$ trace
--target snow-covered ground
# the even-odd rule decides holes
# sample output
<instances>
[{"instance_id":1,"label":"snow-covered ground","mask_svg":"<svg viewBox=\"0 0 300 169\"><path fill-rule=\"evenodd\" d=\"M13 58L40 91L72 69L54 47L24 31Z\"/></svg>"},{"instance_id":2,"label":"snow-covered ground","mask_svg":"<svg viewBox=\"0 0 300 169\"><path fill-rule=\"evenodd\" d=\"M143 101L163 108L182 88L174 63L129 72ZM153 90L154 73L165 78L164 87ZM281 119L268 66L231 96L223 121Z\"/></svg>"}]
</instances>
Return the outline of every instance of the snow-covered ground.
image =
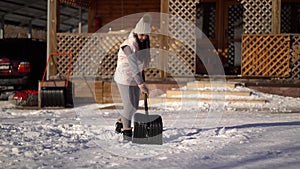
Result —
<instances>
[{"instance_id":1,"label":"snow-covered ground","mask_svg":"<svg viewBox=\"0 0 300 169\"><path fill-rule=\"evenodd\" d=\"M119 115L120 110L98 109L104 105L93 104L77 105L71 109L59 109L25 110L16 109L13 105L6 101L0 101L0 132L1 136L0 143L0 168L124 168L136 169L145 168L162 168L175 169L190 168L196 169L217 168L281 168L298 169L300 165L300 99L271 95L253 91L254 97L259 97L268 100L267 104L235 103L205 103L191 102L179 104L173 103L161 104L150 110L150 114L161 114L164 124L163 145L142 145L122 141L122 136L114 133L114 124Z\"/></svg>"}]
</instances>

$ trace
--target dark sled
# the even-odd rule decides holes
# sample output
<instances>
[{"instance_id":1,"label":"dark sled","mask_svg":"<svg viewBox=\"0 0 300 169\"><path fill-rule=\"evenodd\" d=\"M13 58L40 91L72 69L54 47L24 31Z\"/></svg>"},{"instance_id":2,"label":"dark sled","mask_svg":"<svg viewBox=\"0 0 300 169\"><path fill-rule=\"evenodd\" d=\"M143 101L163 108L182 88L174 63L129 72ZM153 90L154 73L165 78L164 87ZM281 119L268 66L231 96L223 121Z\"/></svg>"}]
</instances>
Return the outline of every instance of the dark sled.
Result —
<instances>
[{"instance_id":1,"label":"dark sled","mask_svg":"<svg viewBox=\"0 0 300 169\"><path fill-rule=\"evenodd\" d=\"M39 82L39 86L38 93L39 94L38 99L38 106L39 108L44 107L73 107L73 95L72 97L73 89L73 85L69 80L70 73L72 64L72 53L68 52L59 52L57 53L53 53L49 55L48 59L41 82ZM51 59L56 56L60 56L63 55L68 55L70 60L69 62L68 71L67 77L64 79L59 79L45 80L46 73L47 71L47 67L49 63L50 59Z\"/></svg>"},{"instance_id":2,"label":"dark sled","mask_svg":"<svg viewBox=\"0 0 300 169\"><path fill-rule=\"evenodd\" d=\"M147 96L145 93L144 104L145 110L145 114L140 113L136 113L134 116L134 127L132 143L145 144L155 144L162 145L163 143L162 135L163 129L163 124L162 119L160 115L149 115L148 110Z\"/></svg>"}]
</instances>

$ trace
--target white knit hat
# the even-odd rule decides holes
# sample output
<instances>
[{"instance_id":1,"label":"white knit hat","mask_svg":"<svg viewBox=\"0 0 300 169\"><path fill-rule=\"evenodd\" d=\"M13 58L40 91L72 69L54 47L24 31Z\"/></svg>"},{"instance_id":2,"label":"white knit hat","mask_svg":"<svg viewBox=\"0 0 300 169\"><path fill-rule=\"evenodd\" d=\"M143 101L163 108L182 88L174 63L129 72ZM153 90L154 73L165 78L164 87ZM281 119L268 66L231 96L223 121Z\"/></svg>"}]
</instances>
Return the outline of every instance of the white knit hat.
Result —
<instances>
[{"instance_id":1,"label":"white knit hat","mask_svg":"<svg viewBox=\"0 0 300 169\"><path fill-rule=\"evenodd\" d=\"M138 22L136 25L135 30L134 28L134 33L141 34L150 34L151 32L151 26L150 26L152 19L151 15L147 14L145 14Z\"/></svg>"}]
</instances>

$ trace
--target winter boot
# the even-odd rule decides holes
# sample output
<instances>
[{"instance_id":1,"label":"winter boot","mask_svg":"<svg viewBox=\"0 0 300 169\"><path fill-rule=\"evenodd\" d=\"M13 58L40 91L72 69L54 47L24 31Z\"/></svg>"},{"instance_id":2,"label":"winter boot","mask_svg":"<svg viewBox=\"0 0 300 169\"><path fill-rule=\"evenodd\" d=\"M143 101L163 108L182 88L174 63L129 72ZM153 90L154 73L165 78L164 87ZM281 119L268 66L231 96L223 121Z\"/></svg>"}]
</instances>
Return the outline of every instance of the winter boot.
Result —
<instances>
[{"instance_id":1,"label":"winter boot","mask_svg":"<svg viewBox=\"0 0 300 169\"><path fill-rule=\"evenodd\" d=\"M119 134L120 133L123 131L121 129L123 128L123 124L122 123L121 118L119 119L118 120L115 125L115 132Z\"/></svg>"},{"instance_id":2,"label":"winter boot","mask_svg":"<svg viewBox=\"0 0 300 169\"><path fill-rule=\"evenodd\" d=\"M124 128L126 129L122 129L123 136L123 140L132 141L132 128Z\"/></svg>"}]
</instances>

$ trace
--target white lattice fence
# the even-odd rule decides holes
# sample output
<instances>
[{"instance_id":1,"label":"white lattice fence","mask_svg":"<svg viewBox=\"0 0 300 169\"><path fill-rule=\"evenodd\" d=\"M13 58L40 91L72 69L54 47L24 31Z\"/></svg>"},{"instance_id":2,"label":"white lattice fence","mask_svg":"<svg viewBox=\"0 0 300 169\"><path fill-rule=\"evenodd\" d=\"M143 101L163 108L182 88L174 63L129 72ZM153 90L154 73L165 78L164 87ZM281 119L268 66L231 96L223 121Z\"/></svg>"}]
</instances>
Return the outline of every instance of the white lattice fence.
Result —
<instances>
[{"instance_id":1,"label":"white lattice fence","mask_svg":"<svg viewBox=\"0 0 300 169\"><path fill-rule=\"evenodd\" d=\"M271 33L272 29L271 30L272 22L272 0L250 0L252 1L246 0L240 0L241 3L244 7L243 22L245 23L244 28L244 33L247 34L267 34Z\"/></svg>"},{"instance_id":2,"label":"white lattice fence","mask_svg":"<svg viewBox=\"0 0 300 169\"><path fill-rule=\"evenodd\" d=\"M157 79L162 77L161 71L162 73L163 69L160 65L161 65L161 55L159 50L160 46L161 38L162 37L159 33L160 30L159 29L155 29L151 31L154 33L150 35L150 48L151 48L150 52L151 56L150 57L151 59L149 64L149 68L146 69L145 73L146 79Z\"/></svg>"},{"instance_id":3,"label":"white lattice fence","mask_svg":"<svg viewBox=\"0 0 300 169\"><path fill-rule=\"evenodd\" d=\"M57 33L57 51L62 52L72 52L74 56L73 61L73 70L71 74L74 76L99 76L103 78L110 78L113 74L116 65L117 53L119 46L124 40L128 35L124 35L96 34L98 33L93 34ZM58 66L57 69L58 73L62 74L66 73L66 66ZM59 65L66 65L64 60L58 60Z\"/></svg>"},{"instance_id":4,"label":"white lattice fence","mask_svg":"<svg viewBox=\"0 0 300 169\"><path fill-rule=\"evenodd\" d=\"M71 74L73 76L87 76L105 78L112 78L117 64L117 55L119 48L120 44L127 38L128 34L106 34L100 33L88 34L66 33L57 33L57 52L72 52L74 57L73 60L73 66ZM159 54L151 52L151 57L150 68L146 71L146 75L148 79L155 78L160 78L160 70L155 68L158 61L159 63ZM68 58L64 57L57 57L56 64L57 62L57 73L61 75L67 75ZM158 48L160 38L158 35L154 35L150 37L151 39L151 47Z\"/></svg>"},{"instance_id":5,"label":"white lattice fence","mask_svg":"<svg viewBox=\"0 0 300 169\"><path fill-rule=\"evenodd\" d=\"M87 41L89 36L87 35L85 36L81 34L72 34L62 33L58 33L57 36L57 52L71 52L73 55L73 63L77 61L80 50L83 48L83 43L84 45ZM61 75L66 75L67 73L67 65L68 65L63 57L57 57L57 61L56 62L58 66L57 67L57 73ZM73 71L71 71L71 74L73 74ZM74 68L73 66L72 69Z\"/></svg>"},{"instance_id":6,"label":"white lattice fence","mask_svg":"<svg viewBox=\"0 0 300 169\"><path fill-rule=\"evenodd\" d=\"M196 18L196 6L197 0L188 0L184 1L178 0L169 0L169 14L171 15L169 19L169 27L168 31L172 38L169 38L168 43L169 52L170 52L168 60L168 73L173 76L190 76L195 74L195 68L196 56L195 52L196 44L195 30Z\"/></svg>"},{"instance_id":7,"label":"white lattice fence","mask_svg":"<svg viewBox=\"0 0 300 169\"><path fill-rule=\"evenodd\" d=\"M292 56L292 60L291 65L292 63L291 78L294 79L300 79L300 35L291 35L291 39L292 41L291 46Z\"/></svg>"}]
</instances>

